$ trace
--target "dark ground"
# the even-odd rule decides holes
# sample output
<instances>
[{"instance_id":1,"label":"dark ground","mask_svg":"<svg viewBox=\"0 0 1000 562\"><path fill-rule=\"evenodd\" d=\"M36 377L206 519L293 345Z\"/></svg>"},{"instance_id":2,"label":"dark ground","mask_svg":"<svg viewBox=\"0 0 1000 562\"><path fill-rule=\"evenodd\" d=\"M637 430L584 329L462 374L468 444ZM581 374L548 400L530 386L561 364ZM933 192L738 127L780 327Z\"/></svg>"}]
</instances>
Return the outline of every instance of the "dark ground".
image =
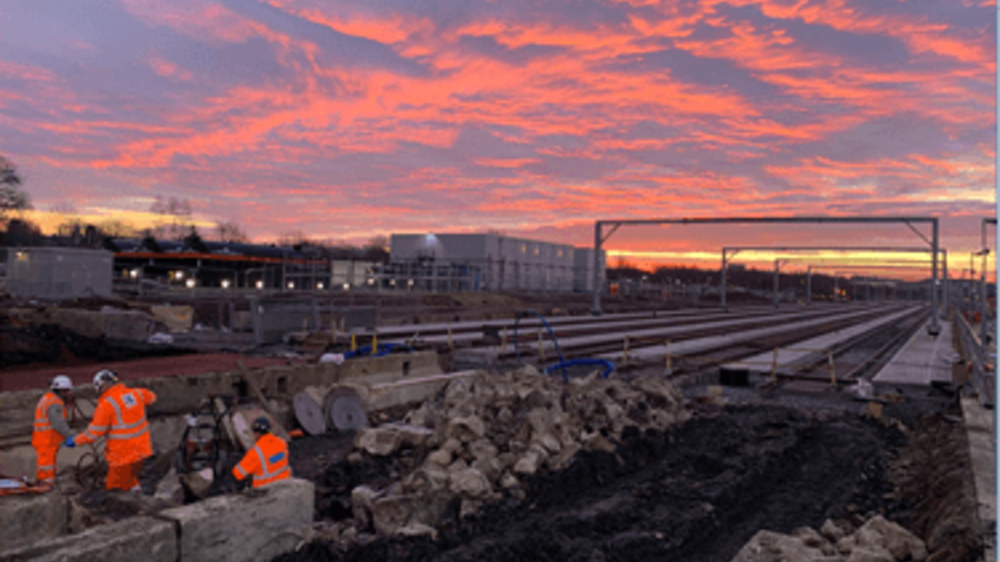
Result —
<instances>
[{"instance_id":1,"label":"dark ground","mask_svg":"<svg viewBox=\"0 0 1000 562\"><path fill-rule=\"evenodd\" d=\"M331 552L330 544L314 543L277 559L282 562L345 561L576 561L676 560L726 562L761 528L787 533L800 526L820 527L825 520L850 513L882 512L893 515L892 486L887 477L888 461L906 440L898 430L851 414L830 415L828 419L810 419L792 408L736 406L714 415L699 417L665 434L631 432L616 454L591 452L579 455L569 469L529 481L528 501L521 504L509 498L487 509L479 519L446 522L439 541L422 538L380 540L342 552Z\"/></svg>"}]
</instances>

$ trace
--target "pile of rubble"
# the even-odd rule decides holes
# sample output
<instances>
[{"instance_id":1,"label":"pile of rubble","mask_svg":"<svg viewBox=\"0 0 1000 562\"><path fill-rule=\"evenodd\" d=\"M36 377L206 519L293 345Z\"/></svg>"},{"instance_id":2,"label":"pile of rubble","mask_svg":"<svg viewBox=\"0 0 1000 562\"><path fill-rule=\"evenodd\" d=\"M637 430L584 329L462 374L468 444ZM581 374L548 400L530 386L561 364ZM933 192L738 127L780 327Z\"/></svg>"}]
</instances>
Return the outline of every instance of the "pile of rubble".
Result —
<instances>
[{"instance_id":1,"label":"pile of rubble","mask_svg":"<svg viewBox=\"0 0 1000 562\"><path fill-rule=\"evenodd\" d=\"M907 561L918 562L935 560L934 556L928 558L928 551L923 541L899 525L876 515L854 531L844 527L850 524L842 521L840 525L828 519L819 531L806 527L795 530L791 536L768 531L760 531L741 549L731 562L884 562Z\"/></svg>"},{"instance_id":2,"label":"pile of rubble","mask_svg":"<svg viewBox=\"0 0 1000 562\"><path fill-rule=\"evenodd\" d=\"M379 491L363 485L353 489L351 502L359 532L373 528L380 535L435 534L434 527L450 503L460 501L460 518L478 512L484 504L502 498L504 490L517 499L524 499L523 479L545 470L559 470L569 465L576 453L582 450L613 451L626 427L662 430L691 417L684 407L682 394L667 381L651 377L628 381L601 378L597 373L565 383L557 377L540 375L532 366L502 375L481 374L449 383L440 397L408 412L401 423L389 423L359 431L355 440L355 461L365 454L378 457L390 456L406 445L419 453L417 468L393 484Z\"/></svg>"}]
</instances>

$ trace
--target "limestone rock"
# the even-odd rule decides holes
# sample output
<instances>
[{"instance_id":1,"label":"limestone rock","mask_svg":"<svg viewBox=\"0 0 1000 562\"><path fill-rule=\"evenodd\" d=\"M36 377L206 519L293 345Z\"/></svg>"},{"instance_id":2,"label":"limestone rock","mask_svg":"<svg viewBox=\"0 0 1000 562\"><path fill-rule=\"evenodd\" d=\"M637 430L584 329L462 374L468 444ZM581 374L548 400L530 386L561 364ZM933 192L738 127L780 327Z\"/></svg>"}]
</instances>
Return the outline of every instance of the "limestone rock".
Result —
<instances>
[{"instance_id":1,"label":"limestone rock","mask_svg":"<svg viewBox=\"0 0 1000 562\"><path fill-rule=\"evenodd\" d=\"M813 548L821 548L824 544L828 544L828 540L819 533L810 527L802 527L795 529L792 533L792 535L799 538L807 546Z\"/></svg>"},{"instance_id":2,"label":"limestone rock","mask_svg":"<svg viewBox=\"0 0 1000 562\"><path fill-rule=\"evenodd\" d=\"M829 519L827 519L822 526L820 530L821 534L830 541L835 543L844 537L845 533L836 523Z\"/></svg>"},{"instance_id":3,"label":"limestone rock","mask_svg":"<svg viewBox=\"0 0 1000 562\"><path fill-rule=\"evenodd\" d=\"M362 485L354 488L351 494L351 504L354 520L357 528L363 530L367 530L371 527L372 519L372 502L377 496L376 492L368 486Z\"/></svg>"},{"instance_id":4,"label":"limestone rock","mask_svg":"<svg viewBox=\"0 0 1000 562\"><path fill-rule=\"evenodd\" d=\"M862 547L860 546L853 549L846 562L895 562L891 555L886 551L882 549L871 549L867 547Z\"/></svg>"},{"instance_id":5,"label":"limestone rock","mask_svg":"<svg viewBox=\"0 0 1000 562\"><path fill-rule=\"evenodd\" d=\"M764 530L758 532L737 554L731 562L841 562L843 558L826 556L819 550L808 547L799 538Z\"/></svg>"},{"instance_id":6,"label":"limestone rock","mask_svg":"<svg viewBox=\"0 0 1000 562\"><path fill-rule=\"evenodd\" d=\"M462 448L462 442L457 439L450 438L446 441L445 441L441 447L441 449L453 454L454 453Z\"/></svg>"},{"instance_id":7,"label":"limestone rock","mask_svg":"<svg viewBox=\"0 0 1000 562\"><path fill-rule=\"evenodd\" d=\"M500 486L505 489L510 489L519 486L520 482L517 477L510 473L504 473L501 477L499 481Z\"/></svg>"},{"instance_id":8,"label":"limestone rock","mask_svg":"<svg viewBox=\"0 0 1000 562\"><path fill-rule=\"evenodd\" d=\"M537 450L531 449L515 463L513 470L518 474L527 475L532 475L536 474L542 461L542 457Z\"/></svg>"},{"instance_id":9,"label":"limestone rock","mask_svg":"<svg viewBox=\"0 0 1000 562\"><path fill-rule=\"evenodd\" d=\"M450 438L454 438L463 443L470 443L484 436L486 432L486 429L482 419L477 416L467 416L452 419L449 423L448 430L448 434Z\"/></svg>"},{"instance_id":10,"label":"limestone rock","mask_svg":"<svg viewBox=\"0 0 1000 562\"><path fill-rule=\"evenodd\" d=\"M387 456L392 454L399 449L403 442L402 436L395 428L389 427L376 427L374 428L364 428L359 430L355 438L355 446L374 456Z\"/></svg>"},{"instance_id":11,"label":"limestone rock","mask_svg":"<svg viewBox=\"0 0 1000 562\"><path fill-rule=\"evenodd\" d=\"M470 445L469 449L473 456L478 460L482 460L495 459L498 454L498 448L488 439L481 439L474 442Z\"/></svg>"},{"instance_id":12,"label":"limestone rock","mask_svg":"<svg viewBox=\"0 0 1000 562\"><path fill-rule=\"evenodd\" d=\"M885 549L893 557L899 561L909 557L916 562L920 562L927 558L928 553L923 541L898 524L887 520L881 516L875 516L866 523L856 534L866 538L864 545L874 545Z\"/></svg>"},{"instance_id":13,"label":"limestone rock","mask_svg":"<svg viewBox=\"0 0 1000 562\"><path fill-rule=\"evenodd\" d=\"M470 498L486 498L492 494L492 487L490 483L481 471L475 468L469 468L458 472L451 473L450 478L450 490L455 494Z\"/></svg>"},{"instance_id":14,"label":"limestone rock","mask_svg":"<svg viewBox=\"0 0 1000 562\"><path fill-rule=\"evenodd\" d=\"M452 452L444 448L441 448L428 455L427 460L429 462L444 467L446 467L452 463Z\"/></svg>"}]
</instances>

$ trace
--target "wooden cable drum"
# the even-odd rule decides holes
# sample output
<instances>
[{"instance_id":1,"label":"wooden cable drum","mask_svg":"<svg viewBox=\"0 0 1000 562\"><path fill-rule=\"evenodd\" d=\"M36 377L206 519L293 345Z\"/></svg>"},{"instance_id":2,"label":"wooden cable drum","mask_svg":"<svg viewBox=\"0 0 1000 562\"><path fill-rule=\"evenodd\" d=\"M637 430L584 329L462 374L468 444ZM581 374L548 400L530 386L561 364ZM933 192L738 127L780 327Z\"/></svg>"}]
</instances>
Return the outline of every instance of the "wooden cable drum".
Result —
<instances>
[{"instance_id":1,"label":"wooden cable drum","mask_svg":"<svg viewBox=\"0 0 1000 562\"><path fill-rule=\"evenodd\" d=\"M326 433L328 428L325 404L326 390L318 387L309 386L295 395L293 399L293 408L297 421L308 434L315 435Z\"/></svg>"}]
</instances>

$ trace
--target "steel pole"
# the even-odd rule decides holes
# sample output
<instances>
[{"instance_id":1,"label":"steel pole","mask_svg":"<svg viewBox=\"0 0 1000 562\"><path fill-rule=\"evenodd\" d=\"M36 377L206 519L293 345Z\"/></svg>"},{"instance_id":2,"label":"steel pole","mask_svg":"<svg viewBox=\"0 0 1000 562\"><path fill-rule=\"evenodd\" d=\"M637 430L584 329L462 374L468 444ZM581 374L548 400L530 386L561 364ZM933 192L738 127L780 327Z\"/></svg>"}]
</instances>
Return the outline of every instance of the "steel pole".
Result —
<instances>
[{"instance_id":1,"label":"steel pole","mask_svg":"<svg viewBox=\"0 0 1000 562\"><path fill-rule=\"evenodd\" d=\"M727 250L723 247L722 251L720 277L720 307L725 310L727 307L726 299L727 275Z\"/></svg>"},{"instance_id":2,"label":"steel pole","mask_svg":"<svg viewBox=\"0 0 1000 562\"><path fill-rule=\"evenodd\" d=\"M983 261L981 269L980 296L980 340L984 346L986 346L988 331L988 298L986 270L987 264L987 255L984 250L983 255Z\"/></svg>"},{"instance_id":3,"label":"steel pole","mask_svg":"<svg viewBox=\"0 0 1000 562\"><path fill-rule=\"evenodd\" d=\"M942 250L943 258L943 306L944 318L947 320L950 316L950 281L948 271L948 258L947 249Z\"/></svg>"},{"instance_id":4,"label":"steel pole","mask_svg":"<svg viewBox=\"0 0 1000 562\"><path fill-rule=\"evenodd\" d=\"M930 335L935 336L940 333L938 287L938 264L939 242L939 222L937 218L932 219L932 268L931 291L931 309L932 313L928 331Z\"/></svg>"},{"instance_id":5,"label":"steel pole","mask_svg":"<svg viewBox=\"0 0 1000 562\"><path fill-rule=\"evenodd\" d=\"M834 302L840 302L839 287L839 277L835 272L834 277Z\"/></svg>"},{"instance_id":6,"label":"steel pole","mask_svg":"<svg viewBox=\"0 0 1000 562\"><path fill-rule=\"evenodd\" d=\"M775 308L779 307L779 282L780 260L775 259L774 264L774 269L773 292L773 298Z\"/></svg>"},{"instance_id":7,"label":"steel pole","mask_svg":"<svg viewBox=\"0 0 1000 562\"><path fill-rule=\"evenodd\" d=\"M593 303L591 313L596 316L602 315L601 309L600 294L602 281L600 267L600 258L602 242L602 222L598 221L595 224L594 253L593 260L594 271L593 274Z\"/></svg>"},{"instance_id":8,"label":"steel pole","mask_svg":"<svg viewBox=\"0 0 1000 562\"><path fill-rule=\"evenodd\" d=\"M807 305L811 305L812 295L811 286L812 272L812 268L810 265L807 269L806 302L807 300Z\"/></svg>"}]
</instances>

